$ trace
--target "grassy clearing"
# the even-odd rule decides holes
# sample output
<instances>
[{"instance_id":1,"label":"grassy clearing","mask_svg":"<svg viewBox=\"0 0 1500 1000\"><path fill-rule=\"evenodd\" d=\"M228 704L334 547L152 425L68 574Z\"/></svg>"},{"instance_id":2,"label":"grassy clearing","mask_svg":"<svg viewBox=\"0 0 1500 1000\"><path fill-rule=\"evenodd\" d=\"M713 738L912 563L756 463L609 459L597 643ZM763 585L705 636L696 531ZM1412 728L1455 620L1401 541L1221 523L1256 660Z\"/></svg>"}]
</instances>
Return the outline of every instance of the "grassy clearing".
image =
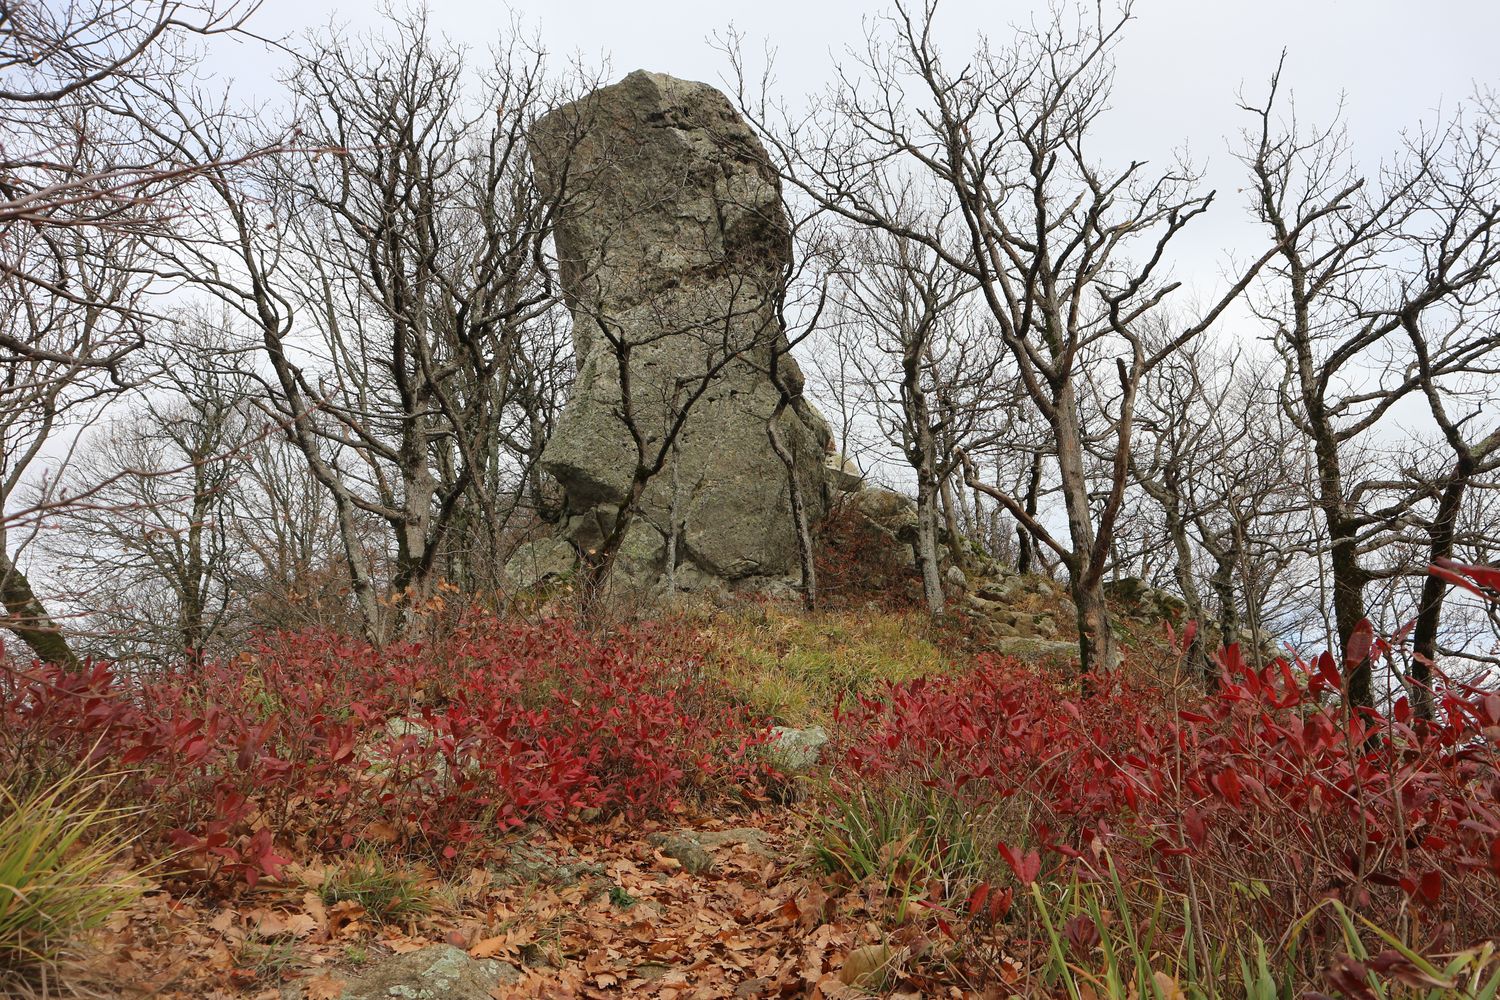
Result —
<instances>
[{"instance_id":1,"label":"grassy clearing","mask_svg":"<svg viewBox=\"0 0 1500 1000\"><path fill-rule=\"evenodd\" d=\"M785 725L828 723L840 698L875 690L885 683L904 681L947 671L953 666L941 650L930 619L919 611L841 610L804 614L800 610L767 605L723 617L713 623L720 647L734 652L718 658L717 665L725 681L757 712Z\"/></svg>"}]
</instances>

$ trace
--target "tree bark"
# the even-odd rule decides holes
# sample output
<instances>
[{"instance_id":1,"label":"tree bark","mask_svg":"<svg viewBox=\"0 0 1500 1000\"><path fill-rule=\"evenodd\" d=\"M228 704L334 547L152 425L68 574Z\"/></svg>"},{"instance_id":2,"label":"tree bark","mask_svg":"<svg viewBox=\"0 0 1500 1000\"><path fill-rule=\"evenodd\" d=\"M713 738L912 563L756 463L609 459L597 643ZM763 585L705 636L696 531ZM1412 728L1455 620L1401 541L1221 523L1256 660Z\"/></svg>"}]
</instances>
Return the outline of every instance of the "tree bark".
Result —
<instances>
[{"instance_id":1,"label":"tree bark","mask_svg":"<svg viewBox=\"0 0 1500 1000\"><path fill-rule=\"evenodd\" d=\"M1373 708L1373 671L1369 656L1356 664L1347 666L1351 638L1356 628L1367 617L1364 589L1369 577L1359 562L1356 549L1356 539L1350 534L1342 532L1336 533L1330 524L1331 546L1330 560L1333 589L1333 604L1340 648L1344 653L1346 666L1345 687L1350 708Z\"/></svg>"},{"instance_id":2,"label":"tree bark","mask_svg":"<svg viewBox=\"0 0 1500 1000\"><path fill-rule=\"evenodd\" d=\"M768 439L773 451L786 468L789 499L798 548L799 565L802 573L803 604L807 611L817 610L819 598L811 525L800 483L796 475L796 456L783 440L777 429L777 422L784 413L789 401L788 394L775 376L773 367L773 380L781 394L778 404L767 424Z\"/></svg>"},{"instance_id":3,"label":"tree bark","mask_svg":"<svg viewBox=\"0 0 1500 1000\"><path fill-rule=\"evenodd\" d=\"M1434 715L1433 694L1431 688L1437 657L1437 641L1447 586L1441 578L1429 573L1425 578L1413 639L1413 654L1408 689L1414 711L1419 718L1432 719ZM1472 463L1460 458L1455 465L1440 499L1438 510L1430 529L1429 548L1429 564L1452 556L1458 516L1469 479L1473 473Z\"/></svg>"},{"instance_id":4,"label":"tree bark","mask_svg":"<svg viewBox=\"0 0 1500 1000\"><path fill-rule=\"evenodd\" d=\"M1024 499L1025 511L1028 517L1035 518L1038 510L1040 489L1042 474L1042 456L1040 450L1032 453L1030 472ZM1036 541L1031 532L1024 523L1018 520L1016 529L1018 546L1017 571L1023 574L1031 572L1036 549Z\"/></svg>"},{"instance_id":5,"label":"tree bark","mask_svg":"<svg viewBox=\"0 0 1500 1000\"><path fill-rule=\"evenodd\" d=\"M27 578L0 548L0 599L7 610L3 625L25 643L41 661L69 668L78 666L79 661L60 630L52 620L40 600L34 593Z\"/></svg>"},{"instance_id":6,"label":"tree bark","mask_svg":"<svg viewBox=\"0 0 1500 1000\"><path fill-rule=\"evenodd\" d=\"M1240 626L1234 581L1238 558L1238 547L1234 543L1221 555L1215 554L1215 567L1210 579L1210 585L1218 604L1217 615L1217 627L1220 645L1225 647L1238 641ZM1205 674L1205 682L1211 691L1217 687L1219 676L1216 668Z\"/></svg>"},{"instance_id":7,"label":"tree bark","mask_svg":"<svg viewBox=\"0 0 1500 1000\"><path fill-rule=\"evenodd\" d=\"M1058 395L1058 402L1051 419L1054 426L1057 448L1056 453L1071 542L1071 555L1067 558L1070 593L1076 607L1080 647L1080 667L1084 674L1106 674L1116 669L1121 659L1113 633L1103 593L1103 567L1094 559L1095 537L1082 442L1082 432L1078 420L1076 396L1070 382Z\"/></svg>"},{"instance_id":8,"label":"tree bark","mask_svg":"<svg viewBox=\"0 0 1500 1000\"><path fill-rule=\"evenodd\" d=\"M917 561L922 577L924 598L929 614L937 618L945 612L946 598L943 588L937 549L938 521L936 486L929 466L924 463L924 467L919 473L917 504Z\"/></svg>"}]
</instances>

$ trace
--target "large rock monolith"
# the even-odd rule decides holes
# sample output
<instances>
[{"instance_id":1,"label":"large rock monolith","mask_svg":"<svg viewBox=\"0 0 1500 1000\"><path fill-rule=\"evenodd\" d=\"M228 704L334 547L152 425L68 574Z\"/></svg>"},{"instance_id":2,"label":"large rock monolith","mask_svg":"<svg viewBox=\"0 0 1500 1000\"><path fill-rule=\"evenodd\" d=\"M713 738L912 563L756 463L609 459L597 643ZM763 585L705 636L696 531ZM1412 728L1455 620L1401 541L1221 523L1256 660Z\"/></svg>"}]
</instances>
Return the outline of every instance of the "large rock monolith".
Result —
<instances>
[{"instance_id":1,"label":"large rock monolith","mask_svg":"<svg viewBox=\"0 0 1500 1000\"><path fill-rule=\"evenodd\" d=\"M773 359L795 402L778 417L778 434L794 455L797 480L814 519L825 505L824 462L831 441L826 423L801 396L803 379L780 331L777 313L792 250L777 177L759 141L721 93L706 85L640 70L544 117L531 132L531 152L540 187L561 201L553 226L561 284L571 314L578 372L575 385L541 460L566 493L566 516L559 533L584 553L604 543L629 495L638 455L633 423L649 460L660 446L677 414L687 412L672 458L648 481L610 577L646 591L661 587L675 547L673 580L684 590L726 584L755 588L796 578L798 562L786 467L773 451L766 427L780 397L768 373Z\"/></svg>"}]
</instances>

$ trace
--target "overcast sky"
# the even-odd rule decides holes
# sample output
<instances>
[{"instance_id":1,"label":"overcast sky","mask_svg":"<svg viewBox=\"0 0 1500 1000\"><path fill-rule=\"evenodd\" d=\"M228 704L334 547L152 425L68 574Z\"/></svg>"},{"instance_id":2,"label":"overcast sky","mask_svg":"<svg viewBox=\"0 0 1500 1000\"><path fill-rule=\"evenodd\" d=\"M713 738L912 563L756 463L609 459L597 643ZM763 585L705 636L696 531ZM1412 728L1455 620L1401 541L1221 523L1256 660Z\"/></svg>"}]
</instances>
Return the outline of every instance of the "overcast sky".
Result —
<instances>
[{"instance_id":1,"label":"overcast sky","mask_svg":"<svg viewBox=\"0 0 1500 1000\"><path fill-rule=\"evenodd\" d=\"M1289 54L1285 77L1303 119L1325 123L1344 98L1350 133L1361 161L1371 167L1396 147L1401 130L1436 117L1479 88L1500 89L1500 0L1140 0L1118 53L1114 108L1094 145L1095 154L1119 164L1137 158L1160 161L1184 145L1220 194L1218 204L1176 244L1176 271L1206 295L1230 252L1246 255L1260 242L1245 218L1238 165L1227 152L1246 116L1235 109L1237 91L1259 96L1283 48ZM579 53L590 63L607 60L614 78L641 67L718 84L728 68L708 38L732 24L751 49L774 48L777 91L794 104L821 89L846 46L862 41L863 20L888 8L875 0L775 0L720 4L691 0L518 0L508 7L492 0L433 0L429 8L438 29L475 48L475 58L506 28L514 12L559 58ZM1003 42L1011 27L1046 9L1044 0L941 0L937 33L949 58L957 60L981 33ZM345 0L266 0L251 24L260 34L281 38L336 21L358 29L378 29L382 20L376 3ZM279 62L265 51L242 45L216 53L215 69L238 78L246 91L261 91Z\"/></svg>"}]
</instances>

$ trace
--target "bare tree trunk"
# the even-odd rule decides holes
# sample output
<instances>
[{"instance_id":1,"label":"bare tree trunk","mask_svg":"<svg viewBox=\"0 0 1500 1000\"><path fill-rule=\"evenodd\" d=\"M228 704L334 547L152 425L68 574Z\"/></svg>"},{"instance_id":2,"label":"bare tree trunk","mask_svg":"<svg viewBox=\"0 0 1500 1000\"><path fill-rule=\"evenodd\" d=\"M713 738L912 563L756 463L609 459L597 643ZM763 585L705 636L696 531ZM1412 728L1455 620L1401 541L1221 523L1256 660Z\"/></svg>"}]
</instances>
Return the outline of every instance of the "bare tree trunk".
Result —
<instances>
[{"instance_id":1,"label":"bare tree trunk","mask_svg":"<svg viewBox=\"0 0 1500 1000\"><path fill-rule=\"evenodd\" d=\"M1368 619L1364 591L1369 575L1359 562L1355 538L1342 532L1336 533L1330 524L1330 562L1333 590L1333 607L1340 648L1344 651L1346 667L1345 685L1349 706L1356 708L1370 708L1374 706L1372 665L1369 656L1349 667L1350 641L1360 623Z\"/></svg>"},{"instance_id":2,"label":"bare tree trunk","mask_svg":"<svg viewBox=\"0 0 1500 1000\"><path fill-rule=\"evenodd\" d=\"M1080 652L1082 659L1082 667L1085 674L1108 674L1118 666L1120 656L1113 634L1111 624L1101 587L1075 588L1073 598L1076 608L1076 620L1080 638Z\"/></svg>"},{"instance_id":3,"label":"bare tree trunk","mask_svg":"<svg viewBox=\"0 0 1500 1000\"><path fill-rule=\"evenodd\" d=\"M1208 645L1205 608L1194 574L1193 554L1183 519L1174 502L1169 502L1164 505L1167 530L1175 552L1174 577L1187 606L1189 619L1197 623L1198 627L1187 652L1188 661L1195 673L1209 685L1213 684L1215 673L1212 662L1212 651Z\"/></svg>"},{"instance_id":4,"label":"bare tree trunk","mask_svg":"<svg viewBox=\"0 0 1500 1000\"><path fill-rule=\"evenodd\" d=\"M807 611L816 610L819 598L812 531L800 482L796 475L796 455L785 443L777 429L777 422L784 413L788 404L788 393L781 387L777 366L773 364L773 379L782 395L767 425L768 438L774 452L786 468L789 498L798 548L799 565L802 573L803 604Z\"/></svg>"},{"instance_id":5,"label":"bare tree trunk","mask_svg":"<svg viewBox=\"0 0 1500 1000\"><path fill-rule=\"evenodd\" d=\"M1024 505L1027 516L1034 519L1038 511L1039 496L1043 467L1042 456L1040 450L1032 453L1029 479L1024 497ZM1016 528L1018 548L1017 571L1024 574L1031 572L1035 554L1036 540L1026 524L1018 519Z\"/></svg>"},{"instance_id":6,"label":"bare tree trunk","mask_svg":"<svg viewBox=\"0 0 1500 1000\"><path fill-rule=\"evenodd\" d=\"M1218 606L1216 619L1220 645L1227 646L1239 640L1240 626L1234 581L1239 555L1238 542L1232 542L1230 548L1220 557L1215 555L1215 568L1210 579L1210 585L1214 593ZM1211 691L1218 683L1218 672L1210 661L1204 679Z\"/></svg>"},{"instance_id":7,"label":"bare tree trunk","mask_svg":"<svg viewBox=\"0 0 1500 1000\"><path fill-rule=\"evenodd\" d=\"M674 594L676 589L676 571L679 541L682 526L680 522L681 512L680 447L675 442L672 448L670 461L671 465L670 486L671 497L669 505L665 563L666 581L666 591L668 595Z\"/></svg>"},{"instance_id":8,"label":"bare tree trunk","mask_svg":"<svg viewBox=\"0 0 1500 1000\"><path fill-rule=\"evenodd\" d=\"M1075 603L1080 643L1081 668L1083 673L1109 673L1118 666L1121 658L1116 644L1103 593L1103 565L1095 556L1095 537L1076 398L1070 383L1060 392L1053 421L1057 446L1056 454L1071 543L1071 554L1067 560L1070 593Z\"/></svg>"},{"instance_id":9,"label":"bare tree trunk","mask_svg":"<svg viewBox=\"0 0 1500 1000\"><path fill-rule=\"evenodd\" d=\"M7 610L3 625L24 642L40 660L66 667L76 667L79 662L60 630L52 620L41 602L35 595L25 575L13 564L4 550L0 547L0 599Z\"/></svg>"},{"instance_id":10,"label":"bare tree trunk","mask_svg":"<svg viewBox=\"0 0 1500 1000\"><path fill-rule=\"evenodd\" d=\"M1434 710L1432 690L1433 670L1437 661L1437 641L1447 586L1440 577L1429 573L1425 578L1413 639L1413 656L1408 689L1414 711L1419 718L1433 719ZM1441 497L1438 509L1430 529L1429 550L1429 564L1452 556L1458 516L1472 469L1460 458L1452 473Z\"/></svg>"},{"instance_id":11,"label":"bare tree trunk","mask_svg":"<svg viewBox=\"0 0 1500 1000\"><path fill-rule=\"evenodd\" d=\"M924 599L929 613L935 617L941 616L945 611L946 597L943 588L937 548L937 490L930 464L925 461L919 471L917 497L917 562L922 576Z\"/></svg>"},{"instance_id":12,"label":"bare tree trunk","mask_svg":"<svg viewBox=\"0 0 1500 1000\"><path fill-rule=\"evenodd\" d=\"M205 523L210 515L211 492L203 483L201 473L196 479L191 518L187 536L187 556L180 597L181 637L183 651L190 664L196 665L202 662L205 651L207 632L203 597L207 581L202 539Z\"/></svg>"},{"instance_id":13,"label":"bare tree trunk","mask_svg":"<svg viewBox=\"0 0 1500 1000\"><path fill-rule=\"evenodd\" d=\"M958 514L958 505L952 488L950 474L945 474L940 478L939 494L943 516L949 539L948 546L953 561L962 570L968 573L972 564L967 545L963 544L964 533L961 529ZM965 521L970 521L966 516Z\"/></svg>"}]
</instances>

